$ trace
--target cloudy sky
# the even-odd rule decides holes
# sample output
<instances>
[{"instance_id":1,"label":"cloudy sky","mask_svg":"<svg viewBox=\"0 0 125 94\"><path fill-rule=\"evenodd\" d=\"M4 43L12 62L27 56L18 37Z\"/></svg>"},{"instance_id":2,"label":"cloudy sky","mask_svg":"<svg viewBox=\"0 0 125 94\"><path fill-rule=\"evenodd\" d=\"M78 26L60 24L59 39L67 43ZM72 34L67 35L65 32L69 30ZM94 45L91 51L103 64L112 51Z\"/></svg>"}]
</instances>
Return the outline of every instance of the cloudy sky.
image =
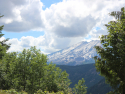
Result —
<instances>
[{"instance_id":1,"label":"cloudy sky","mask_svg":"<svg viewBox=\"0 0 125 94\"><path fill-rule=\"evenodd\" d=\"M41 50L42 53L47 54L63 49L79 42L84 41L99 40L99 36L108 34L108 31L104 24L108 24L109 21L115 21L115 18L108 15L113 11L121 11L121 7L125 7L125 3L124 0L0 0L0 16L4 15L0 20L0 26L4 24L4 27L1 34L5 34L0 40L10 38L8 42L6 43L11 43L11 46L8 52L21 52L24 48L28 49L32 46L36 46L36 48Z\"/></svg>"}]
</instances>

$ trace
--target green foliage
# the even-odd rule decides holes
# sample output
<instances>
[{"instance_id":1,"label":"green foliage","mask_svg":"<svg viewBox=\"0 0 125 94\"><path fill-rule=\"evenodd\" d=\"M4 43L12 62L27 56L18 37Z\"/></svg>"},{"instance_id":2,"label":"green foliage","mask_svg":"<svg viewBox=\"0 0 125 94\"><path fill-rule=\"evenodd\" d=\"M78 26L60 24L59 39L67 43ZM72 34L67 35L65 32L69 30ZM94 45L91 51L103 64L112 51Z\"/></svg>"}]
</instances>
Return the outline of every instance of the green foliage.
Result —
<instances>
[{"instance_id":1,"label":"green foliage","mask_svg":"<svg viewBox=\"0 0 125 94\"><path fill-rule=\"evenodd\" d=\"M22 90L27 92L31 94L32 94L39 90L40 89L43 91L55 92L62 91L66 94L71 91L71 88L69 88L70 83L71 83L69 79L68 78L69 75L65 71L61 72L63 71L59 68L55 66L57 65L52 64L52 62L48 65L46 64L47 60L48 60L46 55L42 54L41 54L40 50L37 50L35 46L27 50L25 49L21 52L23 53L13 52L9 53L4 56L2 60L1 67L1 74L3 78L0 83L1 83L1 89L8 89L8 90L12 88L16 90L18 92Z\"/></svg>"},{"instance_id":2,"label":"green foliage","mask_svg":"<svg viewBox=\"0 0 125 94\"><path fill-rule=\"evenodd\" d=\"M1 76L2 78L0 82L0 88L3 89L10 89L11 87L10 86L12 83L13 73L12 75L14 65L13 67L13 64L15 60L16 62L16 54L18 53L14 52L13 53L9 53L4 56L2 60L2 63L0 64L1 72Z\"/></svg>"},{"instance_id":3,"label":"green foliage","mask_svg":"<svg viewBox=\"0 0 125 94\"><path fill-rule=\"evenodd\" d=\"M81 81L80 79L77 85L76 83L75 86L73 89L74 93L77 94L86 94L87 92L86 88L87 88L85 84L84 85L85 82L83 77Z\"/></svg>"},{"instance_id":4,"label":"green foliage","mask_svg":"<svg viewBox=\"0 0 125 94\"><path fill-rule=\"evenodd\" d=\"M18 92L14 89L9 89L11 90L0 90L0 94L28 94L28 93L24 91Z\"/></svg>"},{"instance_id":5,"label":"green foliage","mask_svg":"<svg viewBox=\"0 0 125 94\"><path fill-rule=\"evenodd\" d=\"M46 87L48 87L47 91L48 89L50 91L54 90L54 92L57 92L59 90L60 91L64 91L66 93L70 90L69 86L71 82L70 81L68 78L69 75L65 72L67 71L60 72L63 71L59 68L55 66L57 65L53 64L52 65L52 61L48 66L46 72L46 76L44 77L48 79L45 80L45 84L48 83ZM46 82L49 80L51 82Z\"/></svg>"},{"instance_id":6,"label":"green foliage","mask_svg":"<svg viewBox=\"0 0 125 94\"><path fill-rule=\"evenodd\" d=\"M108 30L109 34L106 39L106 36L102 35L100 39L102 44L103 44L104 49L98 46L96 46L94 47L101 57L102 58L97 58L97 56L94 57L96 63L95 64L97 71L101 72L100 73L100 75L104 76L106 80L106 83L110 84L114 90L115 91L111 91L115 94L115 93L120 94L118 93L123 94L125 94L125 65L124 61L125 63L125 57L124 59L125 53L125 24L124 20L125 16L124 8L125 7L121 8L122 13L121 20L116 21L118 22L109 21L111 22L107 23L111 25L106 25ZM113 11L111 15L114 16L116 15ZM108 47L109 45L113 47L112 48Z\"/></svg>"},{"instance_id":7,"label":"green foliage","mask_svg":"<svg viewBox=\"0 0 125 94\"><path fill-rule=\"evenodd\" d=\"M10 47L10 44L8 45L4 43L10 39L8 38L2 41L0 41L0 63L2 59L2 58L6 53L6 49L7 51ZM1 35L0 33L0 38L5 34L1 34L3 33L1 32L4 26L3 24L1 27L0 25L0 31ZM0 15L0 18L4 16L3 14L1 17Z\"/></svg>"},{"instance_id":8,"label":"green foliage","mask_svg":"<svg viewBox=\"0 0 125 94\"><path fill-rule=\"evenodd\" d=\"M9 89L11 90L0 90L0 94L30 94L24 91L18 92L14 89ZM33 94L64 94L64 92L63 91L59 91L55 93L53 92L50 93L49 91L43 91L40 89L35 93ZM69 94L73 94L71 91L70 93L66 93Z\"/></svg>"},{"instance_id":9,"label":"green foliage","mask_svg":"<svg viewBox=\"0 0 125 94\"><path fill-rule=\"evenodd\" d=\"M6 51L8 50L10 46L9 45L11 44L8 45L4 43L10 39L5 39L7 40L0 41L0 88L4 88L4 87L8 88L7 84L6 86L7 81L5 81L5 77L6 79L5 75L6 76L4 72L3 74L3 70L4 68L6 71L7 72L8 72L7 69L5 69L6 68L2 67L3 65L2 60L5 55L6 55ZM0 33L3 33L1 32L4 26L5 25L1 26L0 27ZM3 35L5 34L0 34L0 39ZM0 16L0 18L2 17L4 16ZM3 87L3 85L4 85L4 86Z\"/></svg>"}]
</instances>

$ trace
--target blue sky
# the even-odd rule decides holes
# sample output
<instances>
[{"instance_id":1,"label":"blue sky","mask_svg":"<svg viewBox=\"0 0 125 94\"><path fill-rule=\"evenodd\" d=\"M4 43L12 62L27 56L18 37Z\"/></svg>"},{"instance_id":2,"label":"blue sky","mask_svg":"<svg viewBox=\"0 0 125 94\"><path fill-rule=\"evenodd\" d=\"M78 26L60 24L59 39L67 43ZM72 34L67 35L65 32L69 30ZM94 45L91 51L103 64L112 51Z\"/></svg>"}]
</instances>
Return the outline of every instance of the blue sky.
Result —
<instances>
[{"instance_id":1,"label":"blue sky","mask_svg":"<svg viewBox=\"0 0 125 94\"><path fill-rule=\"evenodd\" d=\"M11 43L11 46L8 52L21 52L24 48L28 50L31 46L35 46L38 47L36 48L41 50L41 53L48 54L63 49L79 42L84 41L99 40L99 36L108 34L108 31L104 24L108 24L108 22L112 20L116 20L114 17L107 15L113 11L120 11L122 6L123 8L125 4L124 0L103 0L103 2L100 0L90 0L86 2L86 0L17 0L19 1L12 0L8 1L4 0L0 2L0 6L4 8L0 8L0 15L4 15L0 20L0 26L4 24L4 27L1 34L5 34L0 40L7 39L5 38L10 38L10 40L6 43Z\"/></svg>"},{"instance_id":2,"label":"blue sky","mask_svg":"<svg viewBox=\"0 0 125 94\"><path fill-rule=\"evenodd\" d=\"M19 32L7 32L3 30L2 29L2 33L6 35L3 36L6 38L10 38L10 39L14 38L18 38L19 39L23 36L34 36L36 38L40 36L40 35L44 35L44 32L33 31L23 32L17 33ZM34 35L34 33L35 33L35 34Z\"/></svg>"},{"instance_id":3,"label":"blue sky","mask_svg":"<svg viewBox=\"0 0 125 94\"><path fill-rule=\"evenodd\" d=\"M44 11L45 9L50 7L52 5L50 4L55 4L59 2L62 2L64 0L40 0L45 6L43 8Z\"/></svg>"}]
</instances>

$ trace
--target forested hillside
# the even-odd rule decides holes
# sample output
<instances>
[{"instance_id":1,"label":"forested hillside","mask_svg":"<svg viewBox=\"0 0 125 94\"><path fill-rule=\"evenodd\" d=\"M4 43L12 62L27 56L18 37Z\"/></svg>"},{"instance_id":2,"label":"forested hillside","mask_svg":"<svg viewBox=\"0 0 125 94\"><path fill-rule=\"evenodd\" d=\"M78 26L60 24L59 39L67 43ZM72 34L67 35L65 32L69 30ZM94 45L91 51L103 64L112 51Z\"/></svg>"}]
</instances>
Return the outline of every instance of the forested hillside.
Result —
<instances>
[{"instance_id":1,"label":"forested hillside","mask_svg":"<svg viewBox=\"0 0 125 94\"><path fill-rule=\"evenodd\" d=\"M112 91L112 89L109 84L105 84L105 78L103 78L103 79L98 82L98 83L87 89L87 94L91 94L89 93L94 94L105 94L109 92L110 91Z\"/></svg>"},{"instance_id":2,"label":"forested hillside","mask_svg":"<svg viewBox=\"0 0 125 94\"><path fill-rule=\"evenodd\" d=\"M111 92L111 86L110 88L109 84L105 84L105 78L99 75L99 72L96 72L96 69L93 63L92 64L88 64L73 66L61 65L57 65L55 66L60 67L60 69L64 70L62 71L67 70L65 71L69 74L69 78L71 81L72 82L70 86L71 88L74 87L75 84L77 84L78 80L82 78L84 78L86 86L87 86L87 94L91 94L89 93L96 94L105 94L109 92L110 90Z\"/></svg>"}]
</instances>

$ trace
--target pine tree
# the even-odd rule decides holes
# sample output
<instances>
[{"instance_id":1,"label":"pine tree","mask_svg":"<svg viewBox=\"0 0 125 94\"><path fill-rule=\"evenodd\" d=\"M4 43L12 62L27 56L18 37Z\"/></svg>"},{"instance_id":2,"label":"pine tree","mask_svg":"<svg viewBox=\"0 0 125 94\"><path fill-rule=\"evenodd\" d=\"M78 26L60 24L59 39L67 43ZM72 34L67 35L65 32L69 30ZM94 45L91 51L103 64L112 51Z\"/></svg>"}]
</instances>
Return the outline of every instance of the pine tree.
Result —
<instances>
[{"instance_id":1,"label":"pine tree","mask_svg":"<svg viewBox=\"0 0 125 94\"><path fill-rule=\"evenodd\" d=\"M5 73L3 71L3 67L4 63L2 63L2 60L5 55L6 55L6 51L10 48L10 44L8 45L4 43L10 39L5 39L7 40L0 41L0 89L10 88L8 87L10 86L4 85L8 82L4 79L7 78L3 76L5 76ZM0 33L3 33L1 32L4 26L3 24L1 27L0 25ZM0 39L3 35L5 34L0 34ZM1 17L0 15L0 18L4 16L3 14Z\"/></svg>"},{"instance_id":2,"label":"pine tree","mask_svg":"<svg viewBox=\"0 0 125 94\"><path fill-rule=\"evenodd\" d=\"M10 39L8 38L2 41L0 41L0 60L1 60L3 56L4 56L6 52L10 47L11 44L8 45L4 43ZM1 35L0 33L0 38L5 34L1 34L3 33L1 32L3 28L5 26L3 25L1 26L0 27L0 31ZM3 14L1 17L0 15L0 18L4 16Z\"/></svg>"},{"instance_id":3,"label":"pine tree","mask_svg":"<svg viewBox=\"0 0 125 94\"><path fill-rule=\"evenodd\" d=\"M125 20L125 14L124 7L122 7L121 10L121 12L117 12L117 15L116 12L113 12L109 15L113 16L117 16L115 17L118 18L117 22L115 21L111 21L107 24L111 24L109 25L105 24L105 25L109 31L108 30L109 34L105 36L103 34L100 39L101 41L101 45L102 43L104 48L99 47L101 46L96 46L94 47L99 55L102 57L100 58L96 56L94 57L95 61L95 66L97 71L100 72L100 75L105 77L106 81L106 83L110 84L110 86L115 90L108 93L109 94L125 94ZM121 16L119 16L119 13L121 13ZM109 45L111 46L113 47L109 47Z\"/></svg>"}]
</instances>

